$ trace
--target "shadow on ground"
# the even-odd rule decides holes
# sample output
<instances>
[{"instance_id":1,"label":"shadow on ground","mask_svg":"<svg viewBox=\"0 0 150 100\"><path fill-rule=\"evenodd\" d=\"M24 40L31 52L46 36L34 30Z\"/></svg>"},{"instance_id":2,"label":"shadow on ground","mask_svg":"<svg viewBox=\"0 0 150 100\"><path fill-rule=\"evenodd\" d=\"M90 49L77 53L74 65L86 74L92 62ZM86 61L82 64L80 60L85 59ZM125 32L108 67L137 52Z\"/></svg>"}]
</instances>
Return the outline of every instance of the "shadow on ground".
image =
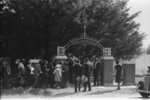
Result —
<instances>
[{"instance_id":1,"label":"shadow on ground","mask_svg":"<svg viewBox=\"0 0 150 100\"><path fill-rule=\"evenodd\" d=\"M2 89L1 92L2 95L19 95L24 94L22 93L26 90L22 88L18 88L16 89L12 89L6 90L8 89Z\"/></svg>"},{"instance_id":2,"label":"shadow on ground","mask_svg":"<svg viewBox=\"0 0 150 100\"><path fill-rule=\"evenodd\" d=\"M32 88L26 89L20 88L16 88L18 89L5 90L1 90L1 94L3 95L7 95L5 96L10 95L29 95L27 94L32 95L37 95L46 96L50 96L53 94L51 93L53 92L42 89L40 89L36 88L38 89Z\"/></svg>"},{"instance_id":3,"label":"shadow on ground","mask_svg":"<svg viewBox=\"0 0 150 100\"><path fill-rule=\"evenodd\" d=\"M76 93L72 92L67 92L69 93L66 92L64 93L60 93L53 96L51 97L60 97L67 96L70 95L68 96L73 95Z\"/></svg>"},{"instance_id":4,"label":"shadow on ground","mask_svg":"<svg viewBox=\"0 0 150 100\"><path fill-rule=\"evenodd\" d=\"M150 97L146 98L140 97L131 97L128 99L135 99L146 100L150 100Z\"/></svg>"},{"instance_id":5,"label":"shadow on ground","mask_svg":"<svg viewBox=\"0 0 150 100\"><path fill-rule=\"evenodd\" d=\"M115 89L115 90L102 91L98 91L93 93L88 94L90 95L101 95L101 94L113 92L117 91L119 91Z\"/></svg>"}]
</instances>

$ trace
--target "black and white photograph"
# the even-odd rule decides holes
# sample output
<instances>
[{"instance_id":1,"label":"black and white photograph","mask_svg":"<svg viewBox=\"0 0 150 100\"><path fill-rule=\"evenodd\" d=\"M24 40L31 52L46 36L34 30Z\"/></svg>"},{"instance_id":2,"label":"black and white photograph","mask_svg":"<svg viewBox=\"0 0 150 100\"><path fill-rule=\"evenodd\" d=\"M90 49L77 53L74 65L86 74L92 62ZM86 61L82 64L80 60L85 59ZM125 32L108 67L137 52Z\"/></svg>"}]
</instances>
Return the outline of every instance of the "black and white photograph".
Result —
<instances>
[{"instance_id":1,"label":"black and white photograph","mask_svg":"<svg viewBox=\"0 0 150 100\"><path fill-rule=\"evenodd\" d=\"M105 99L118 100L122 99L139 100L146 100L150 99L150 0L0 0L0 27L1 31L0 38L0 44L1 48L0 53L0 100L45 100L58 99L62 100L71 99Z\"/></svg>"}]
</instances>

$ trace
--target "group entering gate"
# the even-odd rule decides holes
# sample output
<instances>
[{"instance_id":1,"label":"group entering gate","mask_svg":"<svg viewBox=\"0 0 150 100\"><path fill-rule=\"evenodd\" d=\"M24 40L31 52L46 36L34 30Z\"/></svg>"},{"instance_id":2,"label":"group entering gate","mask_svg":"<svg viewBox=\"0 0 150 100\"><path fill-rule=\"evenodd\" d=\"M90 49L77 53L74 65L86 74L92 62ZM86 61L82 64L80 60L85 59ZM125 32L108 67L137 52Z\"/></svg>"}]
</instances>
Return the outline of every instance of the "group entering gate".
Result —
<instances>
[{"instance_id":1,"label":"group entering gate","mask_svg":"<svg viewBox=\"0 0 150 100\"><path fill-rule=\"evenodd\" d=\"M103 56L101 56L102 66L102 72L101 79L102 77L101 82L102 80L101 85L112 85L113 83L113 79L112 75L113 71L113 63L114 59L111 55L111 48L106 48L102 46L104 45L101 45L100 41L92 38L87 37L86 31L87 25L87 16L85 12L85 9L84 9L81 15L82 15L84 30L83 35L81 37L73 39L68 43L62 47L59 47L58 45L57 50L57 57L55 58L63 58L61 57L67 58L66 54L65 53L66 50L70 47L74 45L80 44L81 45L93 45L98 47L100 51L101 50L103 52Z\"/></svg>"},{"instance_id":2,"label":"group entering gate","mask_svg":"<svg viewBox=\"0 0 150 100\"><path fill-rule=\"evenodd\" d=\"M98 47L101 52L103 52L103 55L101 57L102 68L101 75L101 85L105 86L108 85L113 85L113 65L114 59L112 55L111 54L111 48L106 48L99 42L101 41L91 38L88 37L86 32L87 24L87 16L85 12L85 9L83 9L83 11L81 15L83 20L84 31L82 36L81 37L72 39L72 40L65 45L61 47L58 46L57 49L57 56L58 58L62 58L62 56L67 59L67 57L65 53L67 49L69 49L71 46L76 45L93 45ZM124 62L123 66L123 70L124 84L131 84L129 83L133 84L135 81L135 64L125 64ZM132 75L132 79L131 77Z\"/></svg>"},{"instance_id":3,"label":"group entering gate","mask_svg":"<svg viewBox=\"0 0 150 100\"><path fill-rule=\"evenodd\" d=\"M77 38L72 40L64 46L63 47L59 47L58 45L57 50L57 57L60 58L64 57L67 58L65 52L68 48L69 50L69 46L70 48L71 46L79 44L80 45L86 45L84 44L89 45L93 45L98 47L100 51L101 50L103 52L103 56L101 56L102 66L101 66L102 68L101 79L102 77L101 82L102 80L101 85L112 85L113 83L113 79L112 75L113 71L113 62L114 60L112 56L111 55L111 48L105 48L95 39L83 37L79 38Z\"/></svg>"}]
</instances>

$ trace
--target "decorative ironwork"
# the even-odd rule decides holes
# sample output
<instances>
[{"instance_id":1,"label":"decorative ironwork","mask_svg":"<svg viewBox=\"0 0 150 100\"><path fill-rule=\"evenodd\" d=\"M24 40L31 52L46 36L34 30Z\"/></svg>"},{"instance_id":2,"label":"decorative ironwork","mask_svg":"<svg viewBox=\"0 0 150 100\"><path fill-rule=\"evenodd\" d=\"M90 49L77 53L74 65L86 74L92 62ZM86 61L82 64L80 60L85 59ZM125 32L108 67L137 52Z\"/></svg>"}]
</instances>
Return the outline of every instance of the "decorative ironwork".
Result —
<instances>
[{"instance_id":1,"label":"decorative ironwork","mask_svg":"<svg viewBox=\"0 0 150 100\"><path fill-rule=\"evenodd\" d=\"M82 44L93 45L97 45L95 46L99 47L102 51L104 47L95 39L91 38L83 37L79 37L81 38L76 38L71 40L69 43L64 46L66 50L71 46L73 45Z\"/></svg>"},{"instance_id":2,"label":"decorative ironwork","mask_svg":"<svg viewBox=\"0 0 150 100\"><path fill-rule=\"evenodd\" d=\"M111 56L111 48L105 48L99 43L101 42L97 40L92 38L87 37L87 32L86 31L87 25L87 21L86 6L85 8L84 6L83 11L81 16L83 21L83 25L84 31L82 36L81 37L72 39L72 40L63 47L58 47L57 50L57 55L64 55L65 54L65 50L67 50L70 46L75 45L81 44L86 45L94 45L101 49L103 51L103 55L106 56Z\"/></svg>"},{"instance_id":3,"label":"decorative ironwork","mask_svg":"<svg viewBox=\"0 0 150 100\"><path fill-rule=\"evenodd\" d=\"M86 7L84 7L82 14L82 16L84 28L83 36L81 37L72 39L69 43L64 46L66 51L70 46L79 44L88 45L95 45L103 51L103 49L104 47L100 44L98 40L91 38L87 37L87 31L86 33L87 24L87 20Z\"/></svg>"}]
</instances>

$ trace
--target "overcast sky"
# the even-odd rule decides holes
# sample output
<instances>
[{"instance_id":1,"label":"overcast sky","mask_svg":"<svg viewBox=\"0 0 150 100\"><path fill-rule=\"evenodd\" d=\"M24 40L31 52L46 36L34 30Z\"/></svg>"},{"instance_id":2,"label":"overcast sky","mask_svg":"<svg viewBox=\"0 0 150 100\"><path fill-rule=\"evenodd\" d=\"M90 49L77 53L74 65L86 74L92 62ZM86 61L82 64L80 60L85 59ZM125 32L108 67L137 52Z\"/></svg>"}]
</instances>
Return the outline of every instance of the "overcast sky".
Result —
<instances>
[{"instance_id":1,"label":"overcast sky","mask_svg":"<svg viewBox=\"0 0 150 100\"><path fill-rule=\"evenodd\" d=\"M150 0L129 0L128 5L128 7L132 7L131 8L129 12L131 14L136 13L134 12L142 11L138 17L136 18L135 19L136 22L140 23L141 27L140 25L140 32L144 32L147 36L146 37L143 41L143 48L147 48L148 46L149 44L150 46Z\"/></svg>"}]
</instances>

